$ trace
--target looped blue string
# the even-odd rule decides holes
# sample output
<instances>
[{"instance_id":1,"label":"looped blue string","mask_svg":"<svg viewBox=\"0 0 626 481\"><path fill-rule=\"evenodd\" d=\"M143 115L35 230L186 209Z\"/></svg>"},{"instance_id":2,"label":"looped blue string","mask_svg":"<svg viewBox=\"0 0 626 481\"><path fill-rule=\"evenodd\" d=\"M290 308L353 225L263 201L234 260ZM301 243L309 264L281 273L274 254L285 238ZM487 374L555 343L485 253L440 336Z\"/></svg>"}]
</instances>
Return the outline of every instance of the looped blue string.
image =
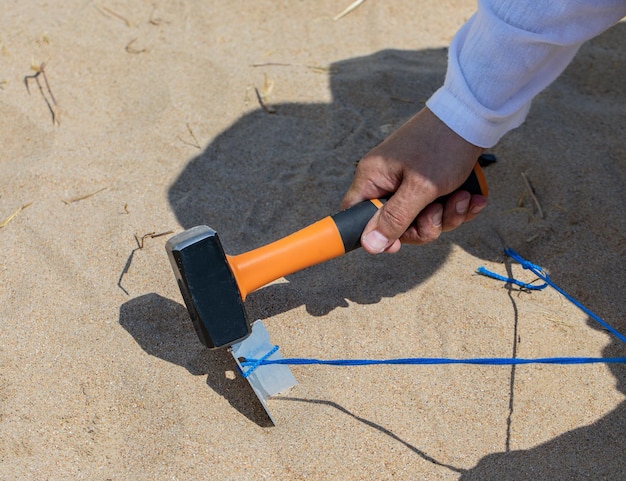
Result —
<instances>
[{"instance_id":1,"label":"looped blue string","mask_svg":"<svg viewBox=\"0 0 626 481\"><path fill-rule=\"evenodd\" d=\"M597 357L556 357L529 359L519 358L484 358L462 359L440 358L424 358L374 359L344 359L328 360L309 358L310 359L301 358L267 359L278 350L278 346L276 346L260 359L245 359L239 363L245 367L251 367L243 374L246 378L257 368L262 365L278 364L289 365L320 365L343 366L372 365L424 365L461 364L486 365L556 364L565 365L602 363L607 364L626 364L626 357L605 358ZM526 260L513 250L508 248L504 252L524 268L531 271L540 279L544 281L543 285L528 284L517 280L499 275L481 267L477 271L481 274L531 290L541 290L549 285L620 340L626 343L626 337L619 332L555 284L541 267Z\"/></svg>"},{"instance_id":2,"label":"looped blue string","mask_svg":"<svg viewBox=\"0 0 626 481\"><path fill-rule=\"evenodd\" d=\"M498 274L492 271L487 270L484 266L477 267L477 272L481 274L504 282L508 284L513 284L518 286L524 289L531 290L542 290L548 286L548 283L544 282L544 283L540 285L536 285L529 283L525 283L516 279L510 277L506 277Z\"/></svg>"},{"instance_id":3,"label":"looped blue string","mask_svg":"<svg viewBox=\"0 0 626 481\"><path fill-rule=\"evenodd\" d=\"M244 378L248 378L259 366L270 363L271 361L267 359L273 354L278 351L279 347L278 345L275 345L270 351L260 358L252 360L245 359L242 361L240 361L241 366L246 367L250 367L245 372L241 371Z\"/></svg>"},{"instance_id":4,"label":"looped blue string","mask_svg":"<svg viewBox=\"0 0 626 481\"><path fill-rule=\"evenodd\" d=\"M504 251L505 254L520 264L524 269L529 270L551 287L562 295L573 304L621 341L626 343L626 337L610 325L597 315L567 293L552 281L548 275L542 268L524 259L516 252L513 249L507 248ZM511 282L519 285L523 284L514 279L506 278L490 272L483 268L479 268L476 272L507 282ZM523 287L529 288L527 284Z\"/></svg>"}]
</instances>

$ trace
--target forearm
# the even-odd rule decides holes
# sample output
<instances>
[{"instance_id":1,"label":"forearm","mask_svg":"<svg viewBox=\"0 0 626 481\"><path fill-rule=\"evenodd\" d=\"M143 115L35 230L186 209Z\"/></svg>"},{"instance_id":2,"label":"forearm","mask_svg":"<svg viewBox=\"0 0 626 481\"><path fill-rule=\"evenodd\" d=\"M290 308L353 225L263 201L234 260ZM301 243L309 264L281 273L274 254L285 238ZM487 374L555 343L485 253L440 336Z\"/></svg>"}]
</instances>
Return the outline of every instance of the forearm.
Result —
<instances>
[{"instance_id":1,"label":"forearm","mask_svg":"<svg viewBox=\"0 0 626 481\"><path fill-rule=\"evenodd\" d=\"M476 14L459 30L450 47L447 73L444 85L427 102L428 108L459 135L474 145L489 147L495 145L504 134L520 125L524 121L533 98L559 76L571 61L582 43L607 29L626 15L626 0L570 0L563 2L544 0L523 1L481 0Z\"/></svg>"}]
</instances>

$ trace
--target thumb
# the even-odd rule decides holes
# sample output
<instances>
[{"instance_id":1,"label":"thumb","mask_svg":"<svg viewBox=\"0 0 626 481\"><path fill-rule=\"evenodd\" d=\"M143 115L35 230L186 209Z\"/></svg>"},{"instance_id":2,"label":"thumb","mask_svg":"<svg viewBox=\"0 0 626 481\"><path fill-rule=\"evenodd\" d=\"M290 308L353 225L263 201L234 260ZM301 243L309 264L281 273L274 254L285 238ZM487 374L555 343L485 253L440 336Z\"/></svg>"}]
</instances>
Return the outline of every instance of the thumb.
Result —
<instances>
[{"instance_id":1,"label":"thumb","mask_svg":"<svg viewBox=\"0 0 626 481\"><path fill-rule=\"evenodd\" d=\"M398 190L378 211L369 222L363 232L361 239L361 244L366 251L373 254L381 253L386 251L392 253L400 249L400 243L399 239L413 222L419 213L428 203L427 201L421 202L413 196L407 195L407 189L401 186Z\"/></svg>"}]
</instances>

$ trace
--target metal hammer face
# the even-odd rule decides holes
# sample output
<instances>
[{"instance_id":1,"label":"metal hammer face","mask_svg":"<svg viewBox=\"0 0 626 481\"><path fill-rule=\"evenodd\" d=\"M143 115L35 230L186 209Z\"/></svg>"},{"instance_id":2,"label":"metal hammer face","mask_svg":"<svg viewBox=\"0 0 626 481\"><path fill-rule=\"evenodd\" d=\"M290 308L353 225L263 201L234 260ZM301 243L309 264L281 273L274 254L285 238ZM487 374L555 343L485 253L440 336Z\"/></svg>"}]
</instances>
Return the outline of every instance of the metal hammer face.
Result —
<instances>
[{"instance_id":1,"label":"metal hammer face","mask_svg":"<svg viewBox=\"0 0 626 481\"><path fill-rule=\"evenodd\" d=\"M209 348L218 348L240 341L249 335L251 331L237 283L216 232L208 226L197 226L176 235L168 240L166 247L179 287L197 334L202 343Z\"/></svg>"}]
</instances>

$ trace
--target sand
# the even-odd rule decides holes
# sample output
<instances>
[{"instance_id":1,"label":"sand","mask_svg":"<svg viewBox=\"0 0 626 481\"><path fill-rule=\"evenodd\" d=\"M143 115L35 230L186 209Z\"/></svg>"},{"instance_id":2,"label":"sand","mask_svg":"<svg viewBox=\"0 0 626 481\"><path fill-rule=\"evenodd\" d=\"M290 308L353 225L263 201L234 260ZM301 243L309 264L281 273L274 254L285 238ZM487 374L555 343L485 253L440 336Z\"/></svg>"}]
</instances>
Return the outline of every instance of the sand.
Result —
<instances>
[{"instance_id":1,"label":"sand","mask_svg":"<svg viewBox=\"0 0 626 481\"><path fill-rule=\"evenodd\" d=\"M237 254L277 239L337 210L359 157L415 112L444 79L447 43L475 8L472 1L367 1L339 21L332 18L351 2L85 1L9 2L0 18L0 222L28 204L0 229L0 480L190 480L354 480L625 479L626 373L624 366L448 366L292 367L299 384L268 402L278 425L273 428L227 351L207 351L196 339L163 248L168 236L200 223L217 228L227 252ZM491 192L490 206L479 218L425 247L404 246L398 255L373 257L359 251L286 277L250 295L246 303L250 319L262 318L284 356L319 358L625 356L625 347L554 290L527 293L474 273L479 265L529 281L534 277L502 255L507 246L545 268L559 286L625 333L626 189L626 24L621 23L585 46L562 77L537 98L527 121L491 151L499 161L485 169ZM531 182L543 214L528 193L523 172Z\"/></svg>"}]
</instances>

